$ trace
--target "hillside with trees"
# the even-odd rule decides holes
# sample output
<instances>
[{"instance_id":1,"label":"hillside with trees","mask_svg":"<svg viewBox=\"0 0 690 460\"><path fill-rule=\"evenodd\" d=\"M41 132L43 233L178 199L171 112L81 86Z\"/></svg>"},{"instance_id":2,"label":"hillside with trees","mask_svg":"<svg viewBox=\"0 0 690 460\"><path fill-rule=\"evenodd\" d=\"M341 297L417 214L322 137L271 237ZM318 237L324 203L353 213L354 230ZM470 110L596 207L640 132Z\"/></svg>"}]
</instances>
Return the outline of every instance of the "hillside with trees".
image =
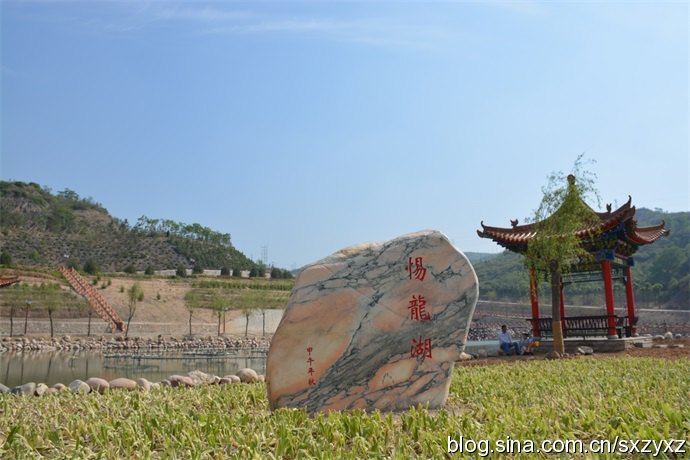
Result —
<instances>
[{"instance_id":1,"label":"hillside with trees","mask_svg":"<svg viewBox=\"0 0 690 460\"><path fill-rule=\"evenodd\" d=\"M53 266L61 264L71 264L81 269L108 271L127 271L193 268L197 271L204 269L248 270L260 271L264 269L233 246L229 234L216 232L197 223L189 224L142 216L135 225L110 215L104 207L90 198L83 198L70 189L55 193L34 183L0 181L0 248L5 266L8 262L25 266Z\"/></svg>"},{"instance_id":2,"label":"hillside with trees","mask_svg":"<svg viewBox=\"0 0 690 460\"><path fill-rule=\"evenodd\" d=\"M637 303L641 306L672 308L690 308L690 212L667 213L659 209L653 210L639 208L636 213L638 224L642 226L654 225L664 220L671 233L652 244L641 247L634 256L635 264L633 275ZM473 265L480 281L480 297L485 300L497 300L529 302L529 287L528 276L522 256L506 251L496 256L480 260ZM603 303L603 287L597 283L583 283L566 286L566 302L585 305L597 305ZM620 305L624 304L624 291L622 283L615 283L616 304ZM540 282L540 292L545 302L548 298L549 286L547 282Z\"/></svg>"}]
</instances>

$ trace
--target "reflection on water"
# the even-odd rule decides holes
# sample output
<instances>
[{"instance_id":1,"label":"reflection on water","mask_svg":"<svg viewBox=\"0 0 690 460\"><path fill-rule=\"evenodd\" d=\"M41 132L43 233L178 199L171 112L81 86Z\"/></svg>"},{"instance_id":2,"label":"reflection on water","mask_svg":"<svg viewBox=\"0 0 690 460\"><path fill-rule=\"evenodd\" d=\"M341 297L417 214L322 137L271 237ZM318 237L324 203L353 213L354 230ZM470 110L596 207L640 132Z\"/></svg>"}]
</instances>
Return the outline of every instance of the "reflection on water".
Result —
<instances>
[{"instance_id":1,"label":"reflection on water","mask_svg":"<svg viewBox=\"0 0 690 460\"><path fill-rule=\"evenodd\" d=\"M66 384L76 379L84 380L90 377L99 377L109 380L120 377L135 378L143 377L153 382L159 381L175 374L183 374L196 369L212 374L222 376L235 373L242 368L248 367L265 374L266 350L199 350L197 351L176 351L154 352L149 351L113 353L105 353L93 351L32 352L12 352L0 353L0 382L10 387L29 382L43 382L49 385L60 382ZM467 341L465 351L469 353L475 353L481 349L495 352L498 348L498 341Z\"/></svg>"},{"instance_id":2,"label":"reflection on water","mask_svg":"<svg viewBox=\"0 0 690 460\"><path fill-rule=\"evenodd\" d=\"M106 354L93 351L31 352L12 352L0 353L0 382L10 387L29 382L43 382L49 385L60 382L66 384L76 379L84 380L90 377L99 377L110 380L120 377L135 378L143 377L155 383L174 374L183 374L196 369L212 374L222 376L235 373L242 368L248 367L265 374L265 350L216 350L202 350L194 352L177 351Z\"/></svg>"}]
</instances>

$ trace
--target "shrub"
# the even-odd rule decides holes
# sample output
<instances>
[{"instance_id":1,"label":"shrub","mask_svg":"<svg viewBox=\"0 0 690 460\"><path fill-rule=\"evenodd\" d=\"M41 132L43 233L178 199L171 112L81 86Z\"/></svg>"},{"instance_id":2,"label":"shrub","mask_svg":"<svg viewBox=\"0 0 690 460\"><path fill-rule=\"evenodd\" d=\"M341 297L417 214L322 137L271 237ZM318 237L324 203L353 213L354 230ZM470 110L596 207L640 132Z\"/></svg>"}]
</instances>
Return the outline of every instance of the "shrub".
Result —
<instances>
[{"instance_id":1,"label":"shrub","mask_svg":"<svg viewBox=\"0 0 690 460\"><path fill-rule=\"evenodd\" d=\"M203 272L203 267L199 264L195 264L192 269L192 273L195 274L202 274Z\"/></svg>"},{"instance_id":2,"label":"shrub","mask_svg":"<svg viewBox=\"0 0 690 460\"><path fill-rule=\"evenodd\" d=\"M270 275L271 279L279 279L283 277L283 275L282 270L279 269L274 267L274 268L271 269Z\"/></svg>"},{"instance_id":3,"label":"shrub","mask_svg":"<svg viewBox=\"0 0 690 460\"><path fill-rule=\"evenodd\" d=\"M125 289L124 290L124 286L121 285L119 289L120 294L121 293L124 293Z\"/></svg>"},{"instance_id":4,"label":"shrub","mask_svg":"<svg viewBox=\"0 0 690 460\"><path fill-rule=\"evenodd\" d=\"M257 269L256 268L252 268L250 271L249 276L250 278L254 278L260 275Z\"/></svg>"},{"instance_id":5,"label":"shrub","mask_svg":"<svg viewBox=\"0 0 690 460\"><path fill-rule=\"evenodd\" d=\"M0 254L0 265L9 266L13 265L12 264L12 258L8 251L3 250Z\"/></svg>"},{"instance_id":6,"label":"shrub","mask_svg":"<svg viewBox=\"0 0 690 460\"><path fill-rule=\"evenodd\" d=\"M230 271L228 267L222 267L220 271L220 275L223 276L228 276L230 275Z\"/></svg>"},{"instance_id":7,"label":"shrub","mask_svg":"<svg viewBox=\"0 0 690 460\"><path fill-rule=\"evenodd\" d=\"M154 268L150 265L146 267L145 271L145 275L154 275Z\"/></svg>"},{"instance_id":8,"label":"shrub","mask_svg":"<svg viewBox=\"0 0 690 460\"><path fill-rule=\"evenodd\" d=\"M69 268L73 269L78 270L79 266L77 261L74 259L69 259L66 264L66 267Z\"/></svg>"},{"instance_id":9,"label":"shrub","mask_svg":"<svg viewBox=\"0 0 690 460\"><path fill-rule=\"evenodd\" d=\"M181 277L186 277L186 269L184 265L179 265L176 270L176 276Z\"/></svg>"},{"instance_id":10,"label":"shrub","mask_svg":"<svg viewBox=\"0 0 690 460\"><path fill-rule=\"evenodd\" d=\"M241 278L242 274L242 268L240 267L234 267L233 270L232 276L235 277Z\"/></svg>"},{"instance_id":11,"label":"shrub","mask_svg":"<svg viewBox=\"0 0 690 460\"><path fill-rule=\"evenodd\" d=\"M156 298L157 300L161 300L161 296L160 292L158 292Z\"/></svg>"},{"instance_id":12,"label":"shrub","mask_svg":"<svg viewBox=\"0 0 690 460\"><path fill-rule=\"evenodd\" d=\"M83 267L84 272L94 275L95 274L99 271L99 268L93 259L88 259L85 263Z\"/></svg>"},{"instance_id":13,"label":"shrub","mask_svg":"<svg viewBox=\"0 0 690 460\"><path fill-rule=\"evenodd\" d=\"M134 274L136 273L136 269L133 264L130 264L126 266L123 271L128 274Z\"/></svg>"}]
</instances>

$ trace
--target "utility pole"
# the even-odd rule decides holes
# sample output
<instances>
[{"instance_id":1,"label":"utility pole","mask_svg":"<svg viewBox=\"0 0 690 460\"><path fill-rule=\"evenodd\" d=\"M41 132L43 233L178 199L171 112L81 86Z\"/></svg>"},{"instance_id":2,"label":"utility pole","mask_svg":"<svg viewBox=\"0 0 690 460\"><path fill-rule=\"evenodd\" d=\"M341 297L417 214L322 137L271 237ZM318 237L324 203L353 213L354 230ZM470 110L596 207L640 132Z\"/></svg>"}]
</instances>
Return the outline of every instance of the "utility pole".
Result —
<instances>
[{"instance_id":1,"label":"utility pole","mask_svg":"<svg viewBox=\"0 0 690 460\"><path fill-rule=\"evenodd\" d=\"M268 266L268 247L269 246L265 245L261 247L261 259L264 266Z\"/></svg>"}]
</instances>

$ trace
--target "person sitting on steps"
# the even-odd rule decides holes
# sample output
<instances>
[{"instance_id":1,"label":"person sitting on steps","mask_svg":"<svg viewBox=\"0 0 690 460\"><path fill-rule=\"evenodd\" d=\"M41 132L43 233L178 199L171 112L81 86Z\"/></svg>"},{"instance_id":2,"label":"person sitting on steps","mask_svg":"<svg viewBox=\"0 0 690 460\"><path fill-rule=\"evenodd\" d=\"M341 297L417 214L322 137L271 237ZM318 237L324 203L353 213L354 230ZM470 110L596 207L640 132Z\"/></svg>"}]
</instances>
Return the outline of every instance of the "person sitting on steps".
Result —
<instances>
[{"instance_id":1,"label":"person sitting on steps","mask_svg":"<svg viewBox=\"0 0 690 460\"><path fill-rule=\"evenodd\" d=\"M501 326L501 331L502 331L499 335L499 340L500 348L505 355L512 355L514 350L514 354L520 354L520 350L518 342L513 341L510 332L509 333L505 324Z\"/></svg>"},{"instance_id":2,"label":"person sitting on steps","mask_svg":"<svg viewBox=\"0 0 690 460\"><path fill-rule=\"evenodd\" d=\"M539 340L535 337L531 336L531 334L527 333L523 333L523 338L519 344L520 355L533 355L533 349L538 347L540 344Z\"/></svg>"}]
</instances>

